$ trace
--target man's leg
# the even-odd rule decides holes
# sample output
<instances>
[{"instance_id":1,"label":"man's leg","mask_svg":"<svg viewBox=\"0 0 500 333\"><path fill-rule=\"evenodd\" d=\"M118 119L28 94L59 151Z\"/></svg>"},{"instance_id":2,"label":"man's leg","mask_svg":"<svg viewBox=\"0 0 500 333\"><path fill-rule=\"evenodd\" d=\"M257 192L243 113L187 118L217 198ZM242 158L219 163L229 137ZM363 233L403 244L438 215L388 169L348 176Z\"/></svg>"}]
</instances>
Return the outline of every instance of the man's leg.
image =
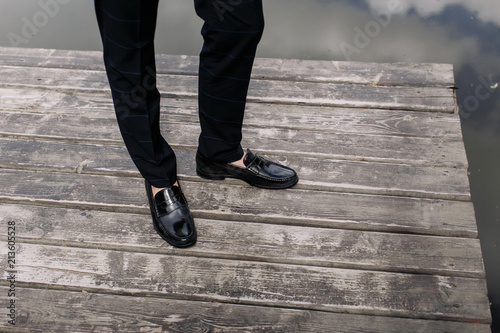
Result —
<instances>
[{"instance_id":1,"label":"man's leg","mask_svg":"<svg viewBox=\"0 0 500 333\"><path fill-rule=\"evenodd\" d=\"M197 158L197 174L202 177L212 179L222 179L229 177L241 179L254 186L276 189L288 188L296 184L298 180L296 173L291 169L260 157L249 151L244 155L241 145L243 120L249 82L257 46L263 33L264 24L262 0L194 0L197 13L205 22L202 29L204 45L200 55L199 82L199 113L201 128Z\"/></svg>"},{"instance_id":2,"label":"man's leg","mask_svg":"<svg viewBox=\"0 0 500 333\"><path fill-rule=\"evenodd\" d=\"M177 247L186 247L195 244L197 237L195 226L185 198L177 183L175 154L160 133L160 94L156 87L156 77L154 43L158 0L95 0L95 7L104 49L104 60L113 98L116 113L121 133L130 155L144 179L153 221L153 226L160 236L170 244Z\"/></svg>"},{"instance_id":3,"label":"man's leg","mask_svg":"<svg viewBox=\"0 0 500 333\"><path fill-rule=\"evenodd\" d=\"M175 154L161 135L159 126L160 108L160 95L156 87L156 75L154 45L154 38L156 23L158 0L95 0L95 6L104 49L104 60L114 102L117 119L123 139L134 162L144 178L155 187L170 187L176 182L176 163Z\"/></svg>"},{"instance_id":4,"label":"man's leg","mask_svg":"<svg viewBox=\"0 0 500 333\"><path fill-rule=\"evenodd\" d=\"M264 24L262 0L195 0L196 12L205 22L202 29L204 44L200 56L199 81L199 114L202 131L199 140L199 152L208 159L223 162L230 162L238 160L244 155L240 144L242 137L241 131L249 82L257 46L262 35Z\"/></svg>"}]
</instances>

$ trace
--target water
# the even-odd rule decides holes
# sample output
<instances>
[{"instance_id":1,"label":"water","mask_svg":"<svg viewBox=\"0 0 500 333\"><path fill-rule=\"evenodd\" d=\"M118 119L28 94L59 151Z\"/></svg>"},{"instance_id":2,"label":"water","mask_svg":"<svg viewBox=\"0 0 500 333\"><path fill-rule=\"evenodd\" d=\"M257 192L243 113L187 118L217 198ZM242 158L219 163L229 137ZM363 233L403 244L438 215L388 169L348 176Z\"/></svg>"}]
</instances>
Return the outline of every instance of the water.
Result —
<instances>
[{"instance_id":1,"label":"water","mask_svg":"<svg viewBox=\"0 0 500 333\"><path fill-rule=\"evenodd\" d=\"M346 1L324 0L265 0L266 29L257 55L262 57L381 62L433 62L454 64L458 99L460 105L464 140L469 161L471 190L485 262L490 300L493 304L494 331L500 331L500 277L498 241L500 237L500 138L500 93L496 83L500 81L500 2L496 0L467 1L463 0L356 0ZM49 3L53 0L27 1L3 0L0 4L0 45L81 50L100 50L101 46L94 16L93 1L57 0L59 5L44 9L39 3ZM158 53L197 55L202 41L199 32L202 23L195 14L192 2L184 0L161 0L156 44ZM22 29L26 21L33 23L36 19L39 27L24 36ZM359 29L369 31L367 40L359 40Z\"/></svg>"}]
</instances>

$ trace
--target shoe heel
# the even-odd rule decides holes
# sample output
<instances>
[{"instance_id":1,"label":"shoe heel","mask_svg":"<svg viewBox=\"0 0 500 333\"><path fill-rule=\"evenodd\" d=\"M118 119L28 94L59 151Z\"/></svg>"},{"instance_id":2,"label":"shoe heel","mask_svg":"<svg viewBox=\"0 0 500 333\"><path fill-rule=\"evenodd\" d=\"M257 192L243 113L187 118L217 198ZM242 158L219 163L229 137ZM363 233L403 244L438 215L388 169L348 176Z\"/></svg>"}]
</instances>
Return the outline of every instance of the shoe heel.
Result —
<instances>
[{"instance_id":1,"label":"shoe heel","mask_svg":"<svg viewBox=\"0 0 500 333\"><path fill-rule=\"evenodd\" d=\"M201 178L213 180L224 180L225 178L226 177L221 175L211 174L203 173L197 170L196 171L197 175L201 177Z\"/></svg>"}]
</instances>

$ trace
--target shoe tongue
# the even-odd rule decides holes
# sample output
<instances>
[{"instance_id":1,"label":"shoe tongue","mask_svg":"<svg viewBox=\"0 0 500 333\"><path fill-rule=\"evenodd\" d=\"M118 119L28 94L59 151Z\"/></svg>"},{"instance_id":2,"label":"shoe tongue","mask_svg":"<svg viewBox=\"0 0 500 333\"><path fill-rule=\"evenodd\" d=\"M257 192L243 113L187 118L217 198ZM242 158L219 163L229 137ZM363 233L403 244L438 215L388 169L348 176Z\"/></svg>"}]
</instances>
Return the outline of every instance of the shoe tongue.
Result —
<instances>
[{"instance_id":1,"label":"shoe tongue","mask_svg":"<svg viewBox=\"0 0 500 333\"><path fill-rule=\"evenodd\" d=\"M244 165L247 166L255 159L255 154L254 154L249 150L251 149L247 149L247 151L245 157L243 161Z\"/></svg>"}]
</instances>

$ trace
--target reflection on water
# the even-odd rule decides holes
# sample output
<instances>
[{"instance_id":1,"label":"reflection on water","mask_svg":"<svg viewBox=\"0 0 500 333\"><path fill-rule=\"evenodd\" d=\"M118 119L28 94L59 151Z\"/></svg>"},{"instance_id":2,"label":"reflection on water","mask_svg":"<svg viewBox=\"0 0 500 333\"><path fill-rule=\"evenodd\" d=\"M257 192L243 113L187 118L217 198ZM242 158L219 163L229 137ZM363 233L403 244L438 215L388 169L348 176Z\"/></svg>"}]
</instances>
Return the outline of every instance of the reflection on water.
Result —
<instances>
[{"instance_id":1,"label":"reflection on water","mask_svg":"<svg viewBox=\"0 0 500 333\"><path fill-rule=\"evenodd\" d=\"M464 137L470 165L471 187L486 265L490 296L496 319L500 308L500 288L496 283L500 278L499 258L497 246L500 235L500 178L497 174L500 168L500 99L496 82L500 81L500 2L496 0L467 1L463 0L356 0L346 1L324 0L265 0L266 30L258 51L258 56L265 57L388 62L438 62L454 64ZM92 1L58 0L58 8L43 9L38 1L3 0L0 4L0 45L18 44L24 47L35 47L69 49L100 50L100 43L94 17ZM161 1L156 42L158 52L174 54L198 54L201 46L200 28L202 23L195 14L192 2L183 0Z\"/></svg>"}]
</instances>

